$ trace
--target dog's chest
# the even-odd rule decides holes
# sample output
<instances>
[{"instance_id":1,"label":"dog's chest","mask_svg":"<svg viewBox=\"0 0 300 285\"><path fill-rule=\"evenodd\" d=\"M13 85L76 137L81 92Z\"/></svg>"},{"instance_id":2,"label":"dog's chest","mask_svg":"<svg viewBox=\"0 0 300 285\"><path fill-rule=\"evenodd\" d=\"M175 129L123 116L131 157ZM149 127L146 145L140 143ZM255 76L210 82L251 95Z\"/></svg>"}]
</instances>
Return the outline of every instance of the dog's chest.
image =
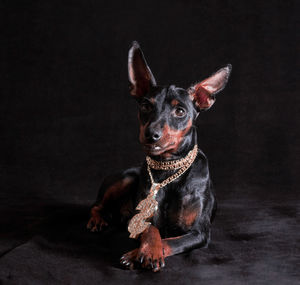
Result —
<instances>
[{"instance_id":1,"label":"dog's chest","mask_svg":"<svg viewBox=\"0 0 300 285\"><path fill-rule=\"evenodd\" d=\"M196 221L201 212L200 199L190 194L183 195L183 194L171 188L170 188L165 191L158 192L156 199L158 203L158 208L153 217L152 220L153 225L159 228L161 232L166 235L173 234L181 234L189 230L193 225Z\"/></svg>"},{"instance_id":2,"label":"dog's chest","mask_svg":"<svg viewBox=\"0 0 300 285\"><path fill-rule=\"evenodd\" d=\"M180 179L169 184L164 187L160 188L155 198L158 203L157 210L153 213L153 217L146 219L149 221L156 227L159 229L162 236L166 235L167 236L185 233L187 231L191 228L201 213L201 196L199 191L195 190L194 183L185 183L185 180ZM139 187L139 191L137 193L136 205L148 196L152 185L148 176L147 170L143 168ZM161 175L155 175L157 173L153 171L154 181L162 181L174 173L159 173ZM189 182L192 179L188 179Z\"/></svg>"}]
</instances>

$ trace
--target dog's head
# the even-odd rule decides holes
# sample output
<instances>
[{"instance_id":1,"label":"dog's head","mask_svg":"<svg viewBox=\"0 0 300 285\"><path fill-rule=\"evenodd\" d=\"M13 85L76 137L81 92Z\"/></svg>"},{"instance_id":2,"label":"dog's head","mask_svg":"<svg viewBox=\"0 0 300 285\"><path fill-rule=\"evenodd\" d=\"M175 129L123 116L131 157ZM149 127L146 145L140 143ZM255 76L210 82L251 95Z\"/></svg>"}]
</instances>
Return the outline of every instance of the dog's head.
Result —
<instances>
[{"instance_id":1,"label":"dog's head","mask_svg":"<svg viewBox=\"0 0 300 285\"><path fill-rule=\"evenodd\" d=\"M231 70L231 65L226 66L204 80L195 84L186 90L173 85L165 87L158 86L154 77L144 57L141 49L138 43L134 42L129 52L128 61L128 67L130 86L130 93L137 101L139 105L139 111L138 115L140 123L140 134L139 139L147 154L153 156L159 156L162 158L167 158L177 153L182 146L189 143L191 131L195 120L200 112L207 110L214 104L216 94L224 89L229 77Z\"/></svg>"}]
</instances>

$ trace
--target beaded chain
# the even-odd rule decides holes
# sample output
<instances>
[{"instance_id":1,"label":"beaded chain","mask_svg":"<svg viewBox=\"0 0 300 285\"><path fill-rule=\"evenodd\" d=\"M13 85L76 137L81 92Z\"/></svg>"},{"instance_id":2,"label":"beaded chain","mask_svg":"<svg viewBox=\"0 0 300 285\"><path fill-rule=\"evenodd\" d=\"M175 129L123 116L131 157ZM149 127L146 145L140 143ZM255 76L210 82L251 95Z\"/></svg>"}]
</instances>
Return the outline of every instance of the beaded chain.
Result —
<instances>
[{"instance_id":1,"label":"beaded chain","mask_svg":"<svg viewBox=\"0 0 300 285\"><path fill-rule=\"evenodd\" d=\"M153 160L148 156L146 157L147 165L147 169L150 177L151 183L152 184L158 184L156 187L161 188L165 186L184 174L194 161L196 157L198 152L198 148L197 144L196 144L193 149L189 152L187 156L181 159L177 160L161 162ZM179 169L179 171L175 173L160 183L155 183L150 168L152 168L158 170L172 170Z\"/></svg>"},{"instance_id":2,"label":"beaded chain","mask_svg":"<svg viewBox=\"0 0 300 285\"><path fill-rule=\"evenodd\" d=\"M158 203L156 200L156 195L160 189L173 181L182 175L187 171L194 161L197 155L198 151L198 147L196 144L193 149L188 154L185 158L178 160L163 162L156 161L147 156L146 158L147 164L147 169L150 177L151 183L151 187L148 195L145 199L140 201L135 210L141 211L133 217L130 221L128 226L128 230L130 233L130 238L136 238L152 224L146 220L153 216L158 207ZM160 183L155 183L150 168L157 169L166 170L175 169L179 169L178 171Z\"/></svg>"}]
</instances>

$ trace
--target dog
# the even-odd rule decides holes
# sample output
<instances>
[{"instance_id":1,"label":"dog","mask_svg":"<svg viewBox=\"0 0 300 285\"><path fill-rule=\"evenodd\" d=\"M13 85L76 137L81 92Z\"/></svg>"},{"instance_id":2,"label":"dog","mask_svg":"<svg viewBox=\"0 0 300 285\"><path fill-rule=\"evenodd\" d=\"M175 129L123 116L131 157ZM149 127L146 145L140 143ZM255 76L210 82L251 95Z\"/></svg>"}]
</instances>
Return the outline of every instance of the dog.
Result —
<instances>
[{"instance_id":1,"label":"dog","mask_svg":"<svg viewBox=\"0 0 300 285\"><path fill-rule=\"evenodd\" d=\"M167 86L158 86L154 77L137 42L133 42L128 54L128 68L130 87L130 93L136 100L139 106L138 116L140 128L139 140L147 156L145 161L141 167L129 169L119 174L108 177L104 180L100 188L97 199L91 209L91 216L86 227L92 232L99 231L110 224L127 224L131 237L140 239L140 247L122 255L120 263L127 268L133 269L140 267L156 272L165 266L166 257L188 251L192 249L207 246L210 240L211 226L216 210L216 201L212 183L210 178L207 159L203 152L197 146L197 133L195 125L196 119L201 112L209 109L215 103L215 95L223 90L228 81L231 70L230 64L222 68L204 80L193 85L187 90L173 85Z\"/></svg>"}]
</instances>

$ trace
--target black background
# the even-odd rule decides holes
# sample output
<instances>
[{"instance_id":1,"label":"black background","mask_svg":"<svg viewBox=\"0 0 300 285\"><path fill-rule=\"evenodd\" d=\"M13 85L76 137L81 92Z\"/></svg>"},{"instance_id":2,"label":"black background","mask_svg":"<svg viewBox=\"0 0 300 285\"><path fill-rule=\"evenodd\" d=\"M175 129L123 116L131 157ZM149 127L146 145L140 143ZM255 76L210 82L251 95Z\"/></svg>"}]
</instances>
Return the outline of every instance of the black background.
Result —
<instances>
[{"instance_id":1,"label":"black background","mask_svg":"<svg viewBox=\"0 0 300 285\"><path fill-rule=\"evenodd\" d=\"M215 105L207 112L200 115L197 122L199 133L199 146L209 158L210 167L220 204L225 201L232 205L239 205L242 211L247 205L284 205L285 212L293 208L291 217L295 217L300 153L297 115L299 111L299 92L297 88L297 72L296 1L104 1L2 1L0 86L1 146L2 154L0 159L2 222L3 235L6 241L1 252L7 253L19 242L32 235L36 225L40 225L57 205L71 205L73 213L84 213L83 218L87 218L87 206L93 202L102 179L105 175L142 163L144 156L138 142L137 105L128 93L127 64L127 54L132 41L136 40L140 43L154 75L159 84L173 84L185 88L209 75L227 63L231 63L233 67L231 78L225 90L218 95ZM15 230L19 231L19 237L15 237Z\"/></svg>"}]
</instances>

